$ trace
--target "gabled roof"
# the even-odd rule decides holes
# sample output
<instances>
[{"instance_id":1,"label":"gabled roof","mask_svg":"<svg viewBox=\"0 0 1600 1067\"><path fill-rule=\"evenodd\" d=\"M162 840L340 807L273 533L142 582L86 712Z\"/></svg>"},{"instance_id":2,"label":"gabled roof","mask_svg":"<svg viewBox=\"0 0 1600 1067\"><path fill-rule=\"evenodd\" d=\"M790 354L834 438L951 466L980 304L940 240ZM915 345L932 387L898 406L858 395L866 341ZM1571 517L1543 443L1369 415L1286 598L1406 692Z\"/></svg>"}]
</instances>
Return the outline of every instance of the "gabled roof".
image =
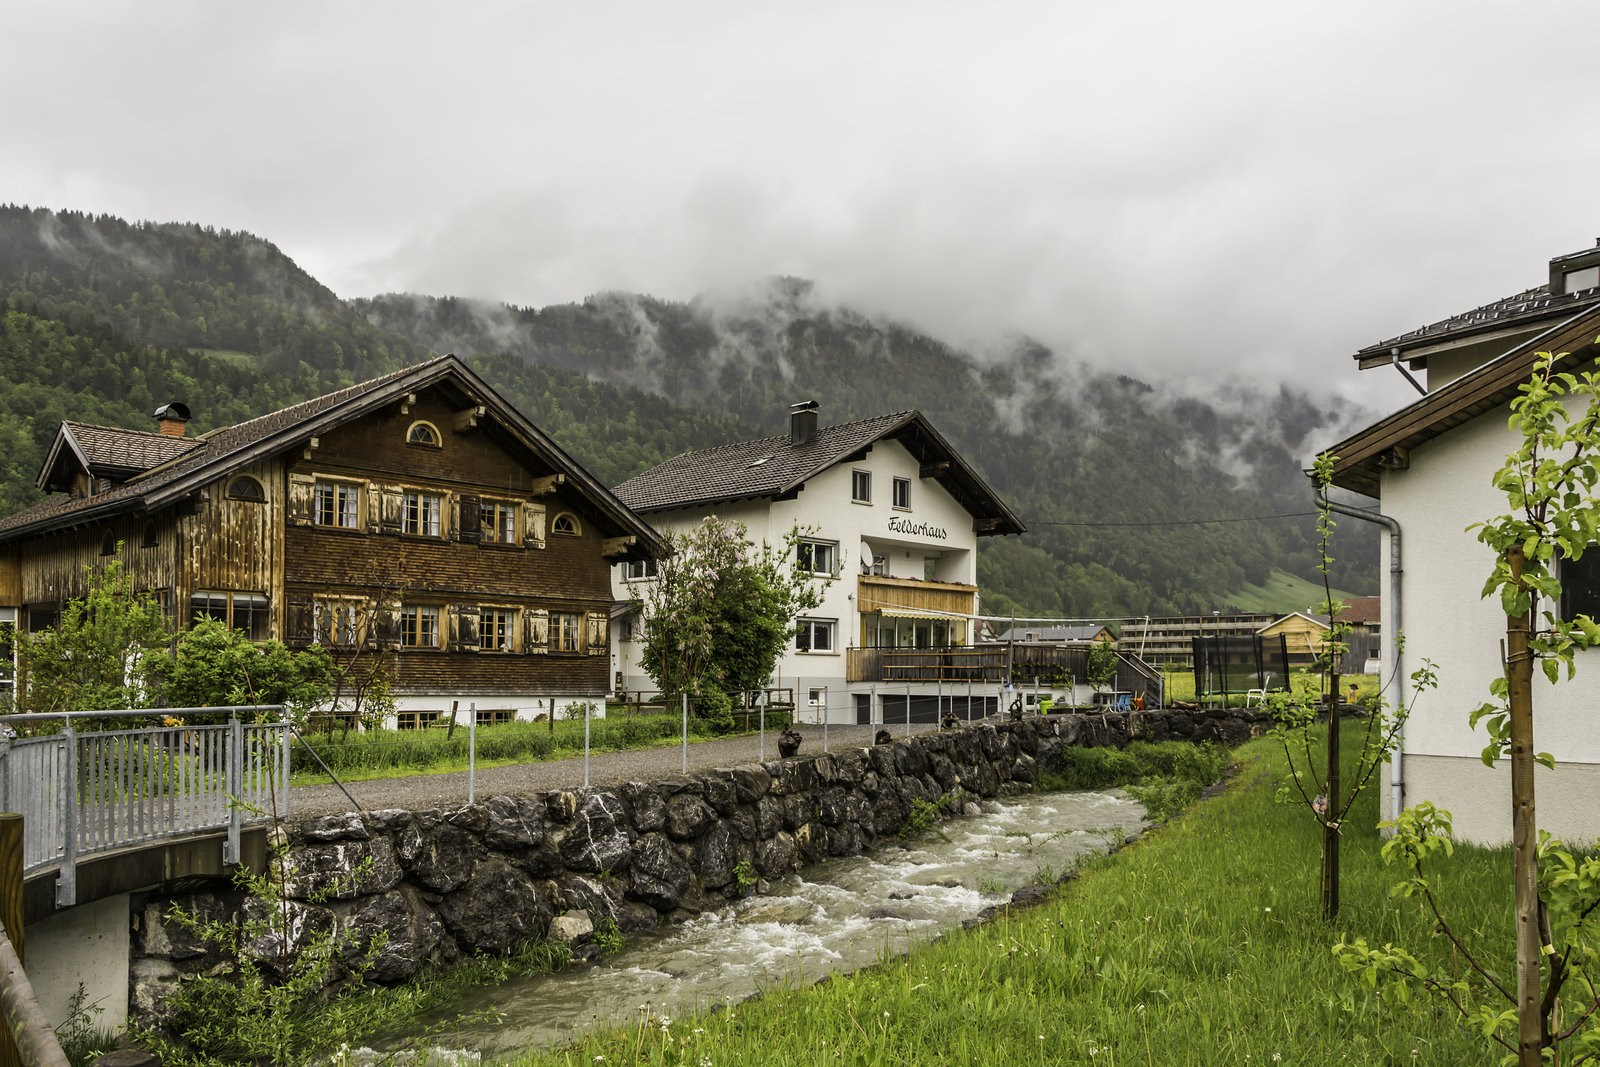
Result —
<instances>
[{"instance_id":1,"label":"gabled roof","mask_svg":"<svg viewBox=\"0 0 1600 1067\"><path fill-rule=\"evenodd\" d=\"M1551 328L1542 331L1510 351L1430 393L1353 436L1324 450L1323 454L1337 457L1333 474L1333 484L1369 496L1379 497L1382 471L1388 467L1401 467L1409 463L1409 450L1487 412L1497 410L1515 395L1520 384L1528 380L1540 352L1567 353L1556 365L1558 370L1572 370L1600 357L1600 304L1588 304Z\"/></svg>"},{"instance_id":2,"label":"gabled roof","mask_svg":"<svg viewBox=\"0 0 1600 1067\"><path fill-rule=\"evenodd\" d=\"M1473 355L1486 363L1538 334L1600 303L1600 279L1594 268L1600 264L1600 241L1596 246L1552 258L1548 263L1549 282L1363 348L1354 355L1362 369L1388 363L1397 358L1409 361L1414 369L1426 365L1429 353L1446 351Z\"/></svg>"},{"instance_id":3,"label":"gabled roof","mask_svg":"<svg viewBox=\"0 0 1600 1067\"><path fill-rule=\"evenodd\" d=\"M1343 609L1338 616L1340 620L1346 623L1367 625L1380 623L1381 619L1381 596L1365 596L1363 597L1352 597L1347 600Z\"/></svg>"},{"instance_id":4,"label":"gabled roof","mask_svg":"<svg viewBox=\"0 0 1600 1067\"><path fill-rule=\"evenodd\" d=\"M38 488L45 491L63 491L70 486L71 467L75 466L95 477L104 477L119 481L173 459L200 445L196 439L64 420L36 481Z\"/></svg>"},{"instance_id":5,"label":"gabled roof","mask_svg":"<svg viewBox=\"0 0 1600 1067\"><path fill-rule=\"evenodd\" d=\"M77 498L59 495L0 521L0 543L120 514L152 512L187 497L223 475L281 451L304 446L309 439L376 410L422 388L438 386L456 389L466 403L485 405L491 422L513 446L529 451L568 479L566 484L624 532L637 538L637 554L660 557L669 553L664 539L453 355L446 355L192 439L184 438L191 446L103 493ZM126 435L143 436L131 431L111 431L111 435ZM73 432L81 447L83 435Z\"/></svg>"},{"instance_id":6,"label":"gabled roof","mask_svg":"<svg viewBox=\"0 0 1600 1067\"><path fill-rule=\"evenodd\" d=\"M1027 528L918 411L912 410L819 429L811 439L797 446L785 435L680 454L617 486L617 497L634 510L647 513L753 498L787 498L822 472L863 452L882 439L900 441L930 476L936 478L969 513L989 526L980 533L1023 533Z\"/></svg>"},{"instance_id":7,"label":"gabled roof","mask_svg":"<svg viewBox=\"0 0 1600 1067\"><path fill-rule=\"evenodd\" d=\"M1256 632L1263 634L1272 629L1280 626L1297 617L1307 620L1317 627L1323 630L1331 630L1331 620L1328 616L1306 611L1295 611L1279 617L1268 623L1258 628Z\"/></svg>"}]
</instances>

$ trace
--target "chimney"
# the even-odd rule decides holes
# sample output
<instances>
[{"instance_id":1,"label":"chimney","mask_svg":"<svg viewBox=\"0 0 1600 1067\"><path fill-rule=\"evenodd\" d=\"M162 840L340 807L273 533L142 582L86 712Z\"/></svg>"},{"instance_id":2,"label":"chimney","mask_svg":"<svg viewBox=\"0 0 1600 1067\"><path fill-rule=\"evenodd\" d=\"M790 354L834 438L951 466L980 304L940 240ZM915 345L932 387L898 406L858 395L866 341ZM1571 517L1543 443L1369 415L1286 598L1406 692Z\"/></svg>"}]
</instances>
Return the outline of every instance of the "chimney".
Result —
<instances>
[{"instance_id":1,"label":"chimney","mask_svg":"<svg viewBox=\"0 0 1600 1067\"><path fill-rule=\"evenodd\" d=\"M163 436L184 437L186 424L192 417L190 410L184 403L172 402L157 409L154 413L154 418L158 421L159 431Z\"/></svg>"},{"instance_id":2,"label":"chimney","mask_svg":"<svg viewBox=\"0 0 1600 1067\"><path fill-rule=\"evenodd\" d=\"M817 430L819 404L815 399L790 405L791 443L796 446L805 444L815 437Z\"/></svg>"}]
</instances>

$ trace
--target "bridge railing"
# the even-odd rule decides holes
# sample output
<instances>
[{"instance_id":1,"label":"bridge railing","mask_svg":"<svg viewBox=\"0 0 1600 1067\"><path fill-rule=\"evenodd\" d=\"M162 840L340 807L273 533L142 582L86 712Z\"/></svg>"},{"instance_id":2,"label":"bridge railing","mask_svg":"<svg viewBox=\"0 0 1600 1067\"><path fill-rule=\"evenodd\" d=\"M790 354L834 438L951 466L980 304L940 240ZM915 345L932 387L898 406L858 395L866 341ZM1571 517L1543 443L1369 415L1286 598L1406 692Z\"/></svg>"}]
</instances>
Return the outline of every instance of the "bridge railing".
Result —
<instances>
[{"instance_id":1,"label":"bridge railing","mask_svg":"<svg viewBox=\"0 0 1600 1067\"><path fill-rule=\"evenodd\" d=\"M223 862L238 863L240 832L245 825L288 815L289 723L281 721L241 721L240 712L256 720L281 717L280 707L169 709L64 714L0 716L0 727L61 723L57 734L0 739L0 809L24 815L23 876L58 865L57 905L76 904L76 866L80 857L203 831L225 830ZM162 725L83 730L73 725L159 716ZM230 715L226 723L188 724L184 719Z\"/></svg>"}]
</instances>

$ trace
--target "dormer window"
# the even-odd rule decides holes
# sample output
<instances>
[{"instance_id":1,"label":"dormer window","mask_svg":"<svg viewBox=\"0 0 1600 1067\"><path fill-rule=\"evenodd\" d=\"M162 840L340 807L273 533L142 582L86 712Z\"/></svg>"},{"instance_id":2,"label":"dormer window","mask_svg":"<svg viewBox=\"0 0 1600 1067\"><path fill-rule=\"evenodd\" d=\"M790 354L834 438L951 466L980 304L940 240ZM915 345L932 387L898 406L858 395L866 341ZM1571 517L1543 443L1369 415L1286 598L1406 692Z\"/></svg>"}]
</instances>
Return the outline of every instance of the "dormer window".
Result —
<instances>
[{"instance_id":1,"label":"dormer window","mask_svg":"<svg viewBox=\"0 0 1600 1067\"><path fill-rule=\"evenodd\" d=\"M1572 293L1600 287L1600 264L1568 272L1563 275L1565 293Z\"/></svg>"},{"instance_id":2,"label":"dormer window","mask_svg":"<svg viewBox=\"0 0 1600 1067\"><path fill-rule=\"evenodd\" d=\"M437 428L430 422L420 420L411 424L408 430L406 439L408 444L434 448L441 447L442 439Z\"/></svg>"},{"instance_id":3,"label":"dormer window","mask_svg":"<svg viewBox=\"0 0 1600 1067\"><path fill-rule=\"evenodd\" d=\"M242 476L232 480L227 486L227 496L232 499L256 502L265 502L264 490L260 482L250 476Z\"/></svg>"},{"instance_id":4,"label":"dormer window","mask_svg":"<svg viewBox=\"0 0 1600 1067\"><path fill-rule=\"evenodd\" d=\"M571 536L580 536L581 528L575 516L570 513L564 512L554 517L551 524L551 529L553 533Z\"/></svg>"}]
</instances>

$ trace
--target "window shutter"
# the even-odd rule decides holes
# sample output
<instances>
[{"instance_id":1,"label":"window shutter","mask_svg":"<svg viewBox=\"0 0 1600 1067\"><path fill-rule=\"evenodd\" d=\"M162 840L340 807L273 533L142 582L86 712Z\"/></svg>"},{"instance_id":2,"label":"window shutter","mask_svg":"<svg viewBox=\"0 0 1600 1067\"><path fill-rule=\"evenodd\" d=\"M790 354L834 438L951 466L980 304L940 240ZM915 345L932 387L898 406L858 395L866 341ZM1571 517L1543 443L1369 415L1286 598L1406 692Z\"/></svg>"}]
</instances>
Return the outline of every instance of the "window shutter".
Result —
<instances>
[{"instance_id":1,"label":"window shutter","mask_svg":"<svg viewBox=\"0 0 1600 1067\"><path fill-rule=\"evenodd\" d=\"M400 650L402 641L401 607L398 603L378 604L375 610L376 619L377 641L379 648L386 650Z\"/></svg>"},{"instance_id":2,"label":"window shutter","mask_svg":"<svg viewBox=\"0 0 1600 1067\"><path fill-rule=\"evenodd\" d=\"M449 650L457 652L479 652L480 613L477 605L448 605L449 624Z\"/></svg>"},{"instance_id":3,"label":"window shutter","mask_svg":"<svg viewBox=\"0 0 1600 1067\"><path fill-rule=\"evenodd\" d=\"M547 609L529 609L526 613L526 652L534 654L548 653L548 637L549 613Z\"/></svg>"},{"instance_id":4,"label":"window shutter","mask_svg":"<svg viewBox=\"0 0 1600 1067\"><path fill-rule=\"evenodd\" d=\"M466 543L480 542L481 530L480 498L473 496L458 495L453 536L458 541Z\"/></svg>"},{"instance_id":5,"label":"window shutter","mask_svg":"<svg viewBox=\"0 0 1600 1067\"><path fill-rule=\"evenodd\" d=\"M546 510L545 505L541 503L525 503L524 508L524 544L530 547L543 548L545 544L545 532Z\"/></svg>"},{"instance_id":6,"label":"window shutter","mask_svg":"<svg viewBox=\"0 0 1600 1067\"><path fill-rule=\"evenodd\" d=\"M588 613L587 640L587 653L592 656L606 654L609 620L608 612L595 611Z\"/></svg>"},{"instance_id":7,"label":"window shutter","mask_svg":"<svg viewBox=\"0 0 1600 1067\"><path fill-rule=\"evenodd\" d=\"M287 518L290 525L301 526L309 526L313 524L314 477L308 474L290 473L288 481Z\"/></svg>"},{"instance_id":8,"label":"window shutter","mask_svg":"<svg viewBox=\"0 0 1600 1067\"><path fill-rule=\"evenodd\" d=\"M369 525L369 531L375 533L380 532L391 535L398 535L401 531L403 507L403 492L400 486L391 485L380 486L372 485L372 495L379 500L377 520Z\"/></svg>"},{"instance_id":9,"label":"window shutter","mask_svg":"<svg viewBox=\"0 0 1600 1067\"><path fill-rule=\"evenodd\" d=\"M311 596L291 596L286 599L284 629L284 641L286 645L304 646L311 642L313 627L313 608Z\"/></svg>"}]
</instances>

